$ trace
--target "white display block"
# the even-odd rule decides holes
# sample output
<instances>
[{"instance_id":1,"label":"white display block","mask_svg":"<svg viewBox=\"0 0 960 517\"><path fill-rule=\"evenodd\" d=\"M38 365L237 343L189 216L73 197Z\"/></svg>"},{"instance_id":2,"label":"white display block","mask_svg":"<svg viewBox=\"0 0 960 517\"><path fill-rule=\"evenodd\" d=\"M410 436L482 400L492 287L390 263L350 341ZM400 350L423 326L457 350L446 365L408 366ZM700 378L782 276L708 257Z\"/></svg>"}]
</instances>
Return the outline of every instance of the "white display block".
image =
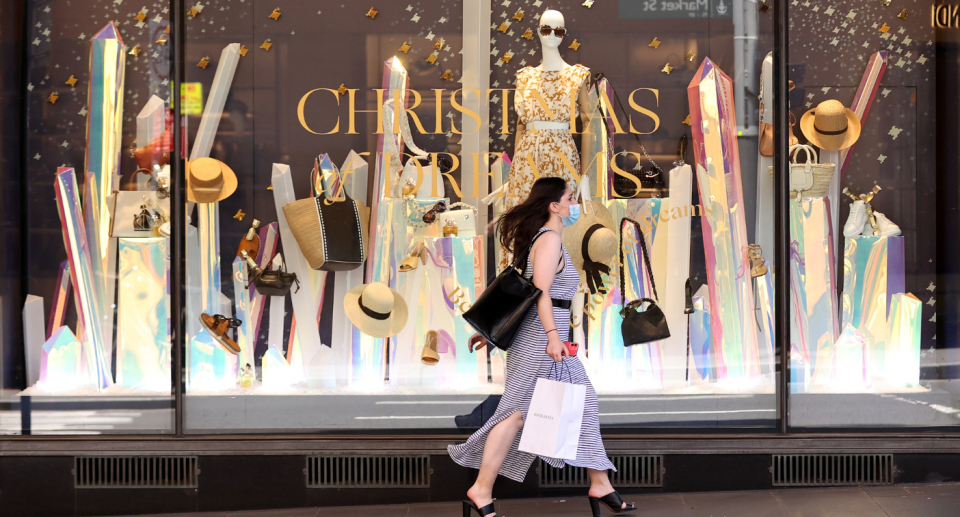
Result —
<instances>
[{"instance_id":1,"label":"white display block","mask_svg":"<svg viewBox=\"0 0 960 517\"><path fill-rule=\"evenodd\" d=\"M767 253L772 253L775 245L774 210L775 195L773 177L770 173L769 167L773 165L773 157L765 157L760 155L758 146L757 192L756 198L755 242ZM773 72L773 57L772 52L767 54L762 65L763 108L759 118L762 123L772 124L773 120L774 97Z\"/></svg>"},{"instance_id":2,"label":"white display block","mask_svg":"<svg viewBox=\"0 0 960 517\"><path fill-rule=\"evenodd\" d=\"M270 302L269 317L268 348L277 349L282 355L284 346L283 341L285 306L285 297L275 296L269 297Z\"/></svg>"},{"instance_id":3,"label":"white display block","mask_svg":"<svg viewBox=\"0 0 960 517\"><path fill-rule=\"evenodd\" d=\"M664 388L677 387L686 385L687 316L684 312L685 306L685 284L690 275L689 269L690 259L691 225L692 215L686 213L692 201L692 169L688 164L670 170L670 195L661 211L660 226L668 229L666 243L666 281L660 295L671 336L661 342L664 358ZM665 212L670 214L669 219L663 224ZM661 239L656 239L654 245L655 250Z\"/></svg>"},{"instance_id":4,"label":"white display block","mask_svg":"<svg viewBox=\"0 0 960 517\"><path fill-rule=\"evenodd\" d=\"M137 116L137 122L136 147L141 148L148 145L164 134L166 116L165 103L161 98L156 95L151 95L151 97L141 110Z\"/></svg>"},{"instance_id":5,"label":"white display block","mask_svg":"<svg viewBox=\"0 0 960 517\"><path fill-rule=\"evenodd\" d=\"M44 302L42 297L27 294L23 310L24 353L26 364L27 385L32 386L39 380L42 350L46 337L46 333L44 321Z\"/></svg>"},{"instance_id":6,"label":"white display block","mask_svg":"<svg viewBox=\"0 0 960 517\"><path fill-rule=\"evenodd\" d=\"M286 220L282 207L296 199L289 165L274 163L272 173L272 185L281 238L287 269L303 279L309 279L311 270ZM315 358L323 346L320 339L317 320L318 308L309 282L302 282L302 288L296 292L291 291L291 297L294 313L297 318L296 331L303 358L306 379L316 377L321 372L311 375Z\"/></svg>"},{"instance_id":7,"label":"white display block","mask_svg":"<svg viewBox=\"0 0 960 517\"><path fill-rule=\"evenodd\" d=\"M241 43L233 43L226 46L222 51L212 85L210 89L196 136L191 149L190 161L203 157L209 157L217 130L240 56Z\"/></svg>"}]
</instances>

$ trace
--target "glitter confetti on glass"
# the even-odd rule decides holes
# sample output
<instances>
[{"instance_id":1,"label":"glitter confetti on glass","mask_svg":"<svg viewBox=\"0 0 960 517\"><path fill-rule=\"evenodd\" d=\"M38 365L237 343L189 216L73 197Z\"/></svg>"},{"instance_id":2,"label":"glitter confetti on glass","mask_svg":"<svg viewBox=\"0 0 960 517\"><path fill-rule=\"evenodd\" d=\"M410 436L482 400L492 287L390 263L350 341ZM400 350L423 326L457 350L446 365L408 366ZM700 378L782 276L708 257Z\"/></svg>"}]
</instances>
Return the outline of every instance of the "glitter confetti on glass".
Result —
<instances>
[{"instance_id":1,"label":"glitter confetti on glass","mask_svg":"<svg viewBox=\"0 0 960 517\"><path fill-rule=\"evenodd\" d=\"M689 51L685 54L684 59L689 62L692 62L696 56L696 53L692 51Z\"/></svg>"},{"instance_id":2,"label":"glitter confetti on glass","mask_svg":"<svg viewBox=\"0 0 960 517\"><path fill-rule=\"evenodd\" d=\"M769 5L764 2L760 2L759 8L759 12L762 13L766 13L770 10Z\"/></svg>"},{"instance_id":3,"label":"glitter confetti on glass","mask_svg":"<svg viewBox=\"0 0 960 517\"><path fill-rule=\"evenodd\" d=\"M442 50L443 49L445 45L445 41L443 38L439 38L434 44L433 47L438 50Z\"/></svg>"},{"instance_id":4,"label":"glitter confetti on glass","mask_svg":"<svg viewBox=\"0 0 960 517\"><path fill-rule=\"evenodd\" d=\"M47 99L51 104L55 104L59 98L59 96L56 92L52 92L48 97Z\"/></svg>"},{"instance_id":5,"label":"glitter confetti on glass","mask_svg":"<svg viewBox=\"0 0 960 517\"><path fill-rule=\"evenodd\" d=\"M585 0L582 5L588 8L590 8L594 5L595 1L596 0Z\"/></svg>"},{"instance_id":6,"label":"glitter confetti on glass","mask_svg":"<svg viewBox=\"0 0 960 517\"><path fill-rule=\"evenodd\" d=\"M905 8L901 10L901 12L896 16L899 18L905 20L908 16L909 15L907 10Z\"/></svg>"},{"instance_id":7,"label":"glitter confetti on glass","mask_svg":"<svg viewBox=\"0 0 960 517\"><path fill-rule=\"evenodd\" d=\"M71 74L67 81L66 80L65 84L70 86L73 87L77 84L78 80L75 76Z\"/></svg>"},{"instance_id":8,"label":"glitter confetti on glass","mask_svg":"<svg viewBox=\"0 0 960 517\"><path fill-rule=\"evenodd\" d=\"M887 66L888 51L880 51L871 55L853 100L849 108L859 117L862 126L866 123L866 119L873 102ZM840 151L840 170L841 178L850 162L855 145Z\"/></svg>"},{"instance_id":9,"label":"glitter confetti on glass","mask_svg":"<svg viewBox=\"0 0 960 517\"><path fill-rule=\"evenodd\" d=\"M886 348L887 319L893 295L905 292L905 268L904 237L858 237L845 239L844 262L844 277L842 299L842 326L850 325L865 335L868 341L868 356L871 373L882 374L885 367L884 355Z\"/></svg>"},{"instance_id":10,"label":"glitter confetti on glass","mask_svg":"<svg viewBox=\"0 0 960 517\"><path fill-rule=\"evenodd\" d=\"M86 211L94 211L99 226L96 230L99 236L100 249L96 251L102 257L106 255L106 248L109 238L110 208L106 199L120 184L120 155L122 139L123 113L123 91L124 87L126 48L116 26L111 22L95 35L91 41L86 133L87 139L84 171L93 173L98 187L97 205L84 207Z\"/></svg>"},{"instance_id":11,"label":"glitter confetti on glass","mask_svg":"<svg viewBox=\"0 0 960 517\"><path fill-rule=\"evenodd\" d=\"M426 58L426 62L431 64L435 64L437 63L437 59L438 57L436 53L432 54Z\"/></svg>"},{"instance_id":12,"label":"glitter confetti on glass","mask_svg":"<svg viewBox=\"0 0 960 517\"><path fill-rule=\"evenodd\" d=\"M233 218L239 221L242 221L246 214L242 209L239 209L235 215L234 214Z\"/></svg>"},{"instance_id":13,"label":"glitter confetti on glass","mask_svg":"<svg viewBox=\"0 0 960 517\"><path fill-rule=\"evenodd\" d=\"M661 42L658 38L654 37L652 41L647 45L657 50L661 43Z\"/></svg>"},{"instance_id":14,"label":"glitter confetti on glass","mask_svg":"<svg viewBox=\"0 0 960 517\"><path fill-rule=\"evenodd\" d=\"M573 50L578 50L581 45L581 44L577 39L573 39L575 40L567 47Z\"/></svg>"},{"instance_id":15,"label":"glitter confetti on glass","mask_svg":"<svg viewBox=\"0 0 960 517\"><path fill-rule=\"evenodd\" d=\"M888 33L891 27L888 24L884 23L883 23L881 27L878 30L878 32L883 33Z\"/></svg>"},{"instance_id":16,"label":"glitter confetti on glass","mask_svg":"<svg viewBox=\"0 0 960 517\"><path fill-rule=\"evenodd\" d=\"M513 19L521 22L525 14L522 10L523 9L518 9L518 11L513 15Z\"/></svg>"},{"instance_id":17,"label":"glitter confetti on glass","mask_svg":"<svg viewBox=\"0 0 960 517\"><path fill-rule=\"evenodd\" d=\"M138 57L142 51L140 44L136 44L129 52L129 54L135 56L133 57Z\"/></svg>"},{"instance_id":18,"label":"glitter confetti on glass","mask_svg":"<svg viewBox=\"0 0 960 517\"><path fill-rule=\"evenodd\" d=\"M187 14L193 18L194 18L200 14L200 10L195 6L192 6L187 12Z\"/></svg>"},{"instance_id":19,"label":"glitter confetti on glass","mask_svg":"<svg viewBox=\"0 0 960 517\"><path fill-rule=\"evenodd\" d=\"M157 44L164 45L167 43L168 39L162 33L161 35L156 41Z\"/></svg>"},{"instance_id":20,"label":"glitter confetti on glass","mask_svg":"<svg viewBox=\"0 0 960 517\"><path fill-rule=\"evenodd\" d=\"M523 33L521 37L525 39L530 40L532 39L534 32L530 29L525 29L527 30Z\"/></svg>"},{"instance_id":21,"label":"glitter confetti on glass","mask_svg":"<svg viewBox=\"0 0 960 517\"><path fill-rule=\"evenodd\" d=\"M53 334L43 345L41 352L40 377L39 382L45 389L53 391L70 389L78 386L87 385L89 380L82 375L82 368L81 345L71 330L65 326L61 326Z\"/></svg>"},{"instance_id":22,"label":"glitter confetti on glass","mask_svg":"<svg viewBox=\"0 0 960 517\"><path fill-rule=\"evenodd\" d=\"M506 33L509 29L509 25L510 26L508 22L502 22L500 26L496 30L502 33Z\"/></svg>"},{"instance_id":23,"label":"glitter confetti on glass","mask_svg":"<svg viewBox=\"0 0 960 517\"><path fill-rule=\"evenodd\" d=\"M689 126L691 126L690 114L688 114L684 119L681 123Z\"/></svg>"},{"instance_id":24,"label":"glitter confetti on glass","mask_svg":"<svg viewBox=\"0 0 960 517\"><path fill-rule=\"evenodd\" d=\"M373 7L371 7L368 11L365 16L370 18L374 20L378 13L378 11Z\"/></svg>"},{"instance_id":25,"label":"glitter confetti on glass","mask_svg":"<svg viewBox=\"0 0 960 517\"><path fill-rule=\"evenodd\" d=\"M71 279L78 309L77 321L78 329L83 329L81 337L86 374L90 383L95 385L99 391L113 384L106 352L104 321L101 316L107 313L101 305L103 284L98 280L91 256L97 251L90 249L80 204L79 187L76 181L76 176L73 168L60 168L57 173L55 187L58 207L63 233L64 244L70 264Z\"/></svg>"},{"instance_id":26,"label":"glitter confetti on glass","mask_svg":"<svg viewBox=\"0 0 960 517\"><path fill-rule=\"evenodd\" d=\"M508 50L501 58L501 60L505 63L509 63L511 60L513 56Z\"/></svg>"},{"instance_id":27,"label":"glitter confetti on glass","mask_svg":"<svg viewBox=\"0 0 960 517\"><path fill-rule=\"evenodd\" d=\"M674 70L674 67L670 65L668 61L660 71L668 75Z\"/></svg>"},{"instance_id":28,"label":"glitter confetti on glass","mask_svg":"<svg viewBox=\"0 0 960 517\"><path fill-rule=\"evenodd\" d=\"M246 56L249 51L249 48L244 45L241 45L239 52L241 56Z\"/></svg>"},{"instance_id":29,"label":"glitter confetti on glass","mask_svg":"<svg viewBox=\"0 0 960 517\"><path fill-rule=\"evenodd\" d=\"M138 12L134 18L136 20L139 22L143 22L146 18L146 13L142 10Z\"/></svg>"},{"instance_id":30,"label":"glitter confetti on glass","mask_svg":"<svg viewBox=\"0 0 960 517\"><path fill-rule=\"evenodd\" d=\"M209 64L209 60L205 57L204 57L197 63L197 67L199 67L203 69L206 69Z\"/></svg>"},{"instance_id":31,"label":"glitter confetti on glass","mask_svg":"<svg viewBox=\"0 0 960 517\"><path fill-rule=\"evenodd\" d=\"M709 59L705 58L687 89L690 109L700 199L704 209L701 219L712 317L711 333L716 353L718 379L752 377L760 374L754 309L755 305L749 263L745 251L748 245L733 96L733 81Z\"/></svg>"},{"instance_id":32,"label":"glitter confetti on glass","mask_svg":"<svg viewBox=\"0 0 960 517\"><path fill-rule=\"evenodd\" d=\"M261 44L260 48L266 51L269 51L272 46L272 44L268 38Z\"/></svg>"},{"instance_id":33,"label":"glitter confetti on glass","mask_svg":"<svg viewBox=\"0 0 960 517\"><path fill-rule=\"evenodd\" d=\"M441 75L441 79L444 80L450 81L451 80L453 75L450 69L446 69L446 71Z\"/></svg>"},{"instance_id":34,"label":"glitter confetti on glass","mask_svg":"<svg viewBox=\"0 0 960 517\"><path fill-rule=\"evenodd\" d=\"M409 44L409 43L405 41L400 47L398 50L404 53L408 53L411 48L412 48Z\"/></svg>"},{"instance_id":35,"label":"glitter confetti on glass","mask_svg":"<svg viewBox=\"0 0 960 517\"><path fill-rule=\"evenodd\" d=\"M118 246L119 254L119 279L117 319L117 356L116 360L117 384L123 387L156 391L170 391L171 385L170 303L168 289L168 255L169 240L165 238L120 238Z\"/></svg>"},{"instance_id":36,"label":"glitter confetti on glass","mask_svg":"<svg viewBox=\"0 0 960 517\"><path fill-rule=\"evenodd\" d=\"M911 293L892 295L888 321L888 334L885 353L885 376L889 382L898 387L919 387L921 344L921 322L922 302Z\"/></svg>"},{"instance_id":37,"label":"glitter confetti on glass","mask_svg":"<svg viewBox=\"0 0 960 517\"><path fill-rule=\"evenodd\" d=\"M279 9L280 8L275 8L268 17L276 21L280 19L281 13Z\"/></svg>"}]
</instances>

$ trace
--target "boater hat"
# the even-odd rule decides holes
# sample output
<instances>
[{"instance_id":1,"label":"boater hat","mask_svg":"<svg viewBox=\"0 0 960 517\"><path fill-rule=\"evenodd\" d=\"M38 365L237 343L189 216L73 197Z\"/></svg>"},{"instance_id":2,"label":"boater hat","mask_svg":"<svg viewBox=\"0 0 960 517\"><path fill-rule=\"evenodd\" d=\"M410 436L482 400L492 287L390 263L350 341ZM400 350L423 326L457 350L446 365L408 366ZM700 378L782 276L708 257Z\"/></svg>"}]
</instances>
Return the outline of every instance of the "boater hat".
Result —
<instances>
[{"instance_id":1,"label":"boater hat","mask_svg":"<svg viewBox=\"0 0 960 517\"><path fill-rule=\"evenodd\" d=\"M820 103L815 109L811 109L802 116L800 123L801 131L809 141L821 149L834 151L848 148L856 142L861 132L861 124L857 115L851 110L844 107L838 100L828 100Z\"/></svg>"},{"instance_id":2,"label":"boater hat","mask_svg":"<svg viewBox=\"0 0 960 517\"><path fill-rule=\"evenodd\" d=\"M576 223L564 229L562 235L563 243L583 282L587 284L591 293L596 293L602 282L601 273L609 273L608 262L617 254L618 241L614 219L602 201L594 203L590 197L589 185L582 185L581 214Z\"/></svg>"},{"instance_id":3,"label":"boater hat","mask_svg":"<svg viewBox=\"0 0 960 517\"><path fill-rule=\"evenodd\" d=\"M235 174L230 167L218 160L205 157L186 162L187 196L189 201L199 203L212 203L220 201L232 195L236 190L238 182Z\"/></svg>"},{"instance_id":4,"label":"boater hat","mask_svg":"<svg viewBox=\"0 0 960 517\"><path fill-rule=\"evenodd\" d=\"M379 282L375 282L355 287L347 292L344 298L343 303L346 314L352 323L362 332L370 336L382 338L394 336L402 330L407 323L408 315L407 305L400 293Z\"/></svg>"}]
</instances>

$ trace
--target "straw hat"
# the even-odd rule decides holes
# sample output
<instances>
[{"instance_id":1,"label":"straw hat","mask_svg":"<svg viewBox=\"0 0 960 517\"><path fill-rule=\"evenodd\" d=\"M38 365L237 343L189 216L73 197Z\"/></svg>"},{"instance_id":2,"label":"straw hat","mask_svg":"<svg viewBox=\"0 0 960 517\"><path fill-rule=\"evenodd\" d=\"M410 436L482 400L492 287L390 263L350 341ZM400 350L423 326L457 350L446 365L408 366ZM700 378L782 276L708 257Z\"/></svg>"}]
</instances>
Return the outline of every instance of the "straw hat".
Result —
<instances>
[{"instance_id":1,"label":"straw hat","mask_svg":"<svg viewBox=\"0 0 960 517\"><path fill-rule=\"evenodd\" d=\"M848 148L856 142L861 132L861 124L857 115L851 110L845 107L838 100L828 100L820 103L815 109L811 109L802 116L800 123L801 131L809 141L822 149L834 151Z\"/></svg>"},{"instance_id":2,"label":"straw hat","mask_svg":"<svg viewBox=\"0 0 960 517\"><path fill-rule=\"evenodd\" d=\"M606 206L601 202L594 202L588 197L581 201L581 215L576 223L564 229L562 235L563 243L583 282L588 285L593 294L600 285L600 272L609 272L607 264L617 253L618 245L618 238L615 230L616 226L613 218ZM588 280L589 273L592 280Z\"/></svg>"},{"instance_id":3,"label":"straw hat","mask_svg":"<svg viewBox=\"0 0 960 517\"><path fill-rule=\"evenodd\" d=\"M346 314L352 323L364 333L370 336L383 338L393 336L399 333L407 323L408 315L407 305L400 293L379 282L374 282L355 287L346 293L343 303Z\"/></svg>"},{"instance_id":4,"label":"straw hat","mask_svg":"<svg viewBox=\"0 0 960 517\"><path fill-rule=\"evenodd\" d=\"M230 167L218 160L205 157L186 162L187 196L189 201L199 203L211 203L221 201L234 193L238 185L237 177Z\"/></svg>"}]
</instances>

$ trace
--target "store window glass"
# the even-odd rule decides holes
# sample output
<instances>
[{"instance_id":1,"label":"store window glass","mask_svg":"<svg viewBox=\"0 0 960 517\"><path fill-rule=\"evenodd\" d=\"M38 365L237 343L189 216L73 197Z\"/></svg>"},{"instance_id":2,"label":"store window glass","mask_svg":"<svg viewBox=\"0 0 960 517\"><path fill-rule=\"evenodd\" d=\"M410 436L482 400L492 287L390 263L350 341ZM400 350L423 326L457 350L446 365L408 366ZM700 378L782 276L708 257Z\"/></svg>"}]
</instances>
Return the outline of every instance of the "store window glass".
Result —
<instances>
[{"instance_id":1,"label":"store window glass","mask_svg":"<svg viewBox=\"0 0 960 517\"><path fill-rule=\"evenodd\" d=\"M144 7L113 2L41 1L22 1L25 25L20 29L23 79L17 107L4 100L4 134L11 128L19 136L21 149L4 149L4 161L23 157L19 178L4 174L3 327L0 411L0 434L172 433L175 429L172 391L169 288L170 256L169 161L172 150L170 51L170 10L164 1ZM17 5L4 5L4 19L16 18ZM4 63L4 77L15 68L11 61ZM3 58L20 59L13 51Z\"/></svg>"},{"instance_id":2,"label":"store window glass","mask_svg":"<svg viewBox=\"0 0 960 517\"><path fill-rule=\"evenodd\" d=\"M563 338L581 344L578 354L598 392L601 425L609 428L770 426L777 420L773 290L773 211L768 197L758 196L758 183L772 189L759 148L761 71L772 47L770 13L751 2L635 2L425 0L370 6L325 2L275 4L215 2L188 14L185 89L203 92L209 102L189 112L190 182L199 187L188 233L187 329L184 422L188 433L477 428L492 414L504 389L508 354L492 346L472 354L466 347L473 330L462 316L512 258L498 242L494 224L499 214L523 200L537 175L563 177L581 195L582 219L564 232L564 243L582 279ZM622 306L646 297L656 301L669 335L622 333ZM549 53L550 70L540 72L542 31L563 41ZM559 11L543 29L546 9Z\"/></svg>"},{"instance_id":3,"label":"store window glass","mask_svg":"<svg viewBox=\"0 0 960 517\"><path fill-rule=\"evenodd\" d=\"M928 1L915 3L812 2L791 5L789 40L790 115L800 148L793 161L813 166L790 165L790 183L806 186L790 195L790 255L791 317L789 423L796 427L945 426L958 424L957 363L955 240L948 235L955 226L958 98L955 88L958 54L955 4Z\"/></svg>"}]
</instances>

